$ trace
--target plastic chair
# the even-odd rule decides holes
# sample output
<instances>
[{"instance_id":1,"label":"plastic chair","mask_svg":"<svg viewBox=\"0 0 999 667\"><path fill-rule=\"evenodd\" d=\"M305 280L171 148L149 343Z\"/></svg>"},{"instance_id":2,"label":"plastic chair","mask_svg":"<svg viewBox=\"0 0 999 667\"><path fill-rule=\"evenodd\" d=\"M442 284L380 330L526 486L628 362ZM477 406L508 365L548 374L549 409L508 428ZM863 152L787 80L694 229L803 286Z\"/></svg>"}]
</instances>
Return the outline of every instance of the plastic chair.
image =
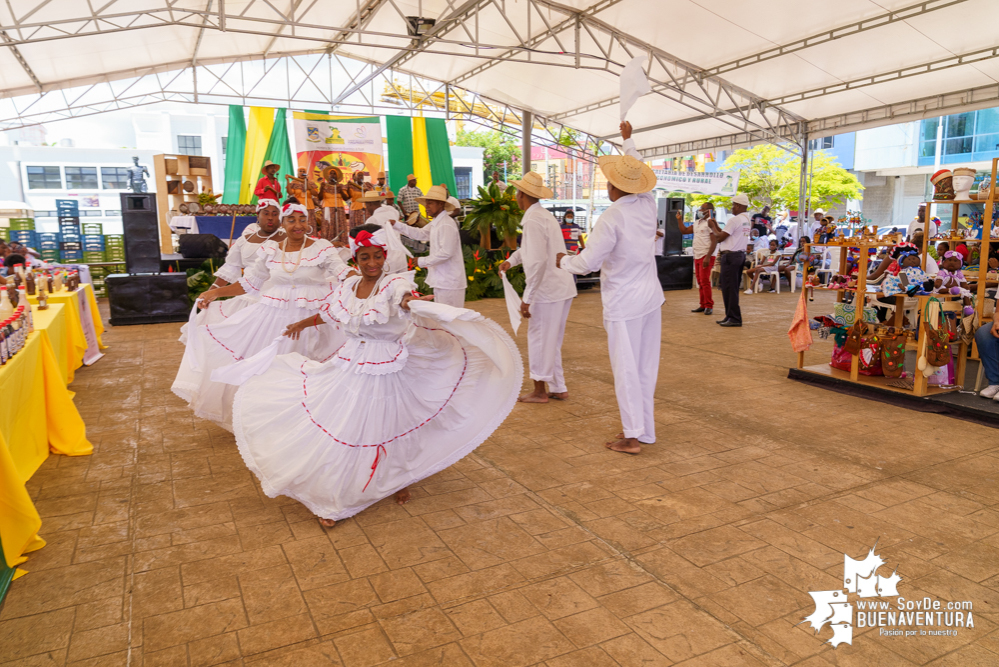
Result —
<instances>
[{"instance_id":1,"label":"plastic chair","mask_svg":"<svg viewBox=\"0 0 999 667\"><path fill-rule=\"evenodd\" d=\"M821 274L826 273L826 281L822 284L827 284L831 278L832 275L837 272L831 268L831 264L832 259L831 254L831 250L829 247L825 247L823 251L822 258L820 263L820 267L815 268L815 272L821 279ZM828 264L830 268L826 268Z\"/></svg>"}]
</instances>

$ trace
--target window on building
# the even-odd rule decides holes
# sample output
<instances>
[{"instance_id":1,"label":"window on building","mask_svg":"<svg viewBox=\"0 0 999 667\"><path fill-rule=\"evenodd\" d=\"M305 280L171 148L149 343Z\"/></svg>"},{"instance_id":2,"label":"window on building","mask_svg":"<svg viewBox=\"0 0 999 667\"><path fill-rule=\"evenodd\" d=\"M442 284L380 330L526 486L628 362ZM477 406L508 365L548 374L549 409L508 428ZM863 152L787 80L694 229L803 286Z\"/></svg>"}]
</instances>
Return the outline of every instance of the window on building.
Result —
<instances>
[{"instance_id":1,"label":"window on building","mask_svg":"<svg viewBox=\"0 0 999 667\"><path fill-rule=\"evenodd\" d=\"M87 209L89 210L80 209L80 217L99 217L103 215L102 211L99 209Z\"/></svg>"},{"instance_id":2,"label":"window on building","mask_svg":"<svg viewBox=\"0 0 999 667\"><path fill-rule=\"evenodd\" d=\"M101 167L101 177L103 189L116 190L124 190L128 188L129 179L128 176L128 168L122 167Z\"/></svg>"},{"instance_id":3,"label":"window on building","mask_svg":"<svg viewBox=\"0 0 999 667\"><path fill-rule=\"evenodd\" d=\"M834 147L834 137L830 136L817 139L814 139L809 142L809 150L813 151L826 149L830 149Z\"/></svg>"},{"instance_id":4,"label":"window on building","mask_svg":"<svg viewBox=\"0 0 999 667\"><path fill-rule=\"evenodd\" d=\"M63 188L60 170L59 166L27 166L26 169L29 189L54 189L58 190Z\"/></svg>"},{"instance_id":5,"label":"window on building","mask_svg":"<svg viewBox=\"0 0 999 667\"><path fill-rule=\"evenodd\" d=\"M937 148L936 135L942 119L942 143L940 147L940 163L945 164L956 164L972 161L986 161L999 156L999 107L950 115L942 118L922 120L921 125L921 138L918 164L922 166L934 165Z\"/></svg>"},{"instance_id":6,"label":"window on building","mask_svg":"<svg viewBox=\"0 0 999 667\"><path fill-rule=\"evenodd\" d=\"M471 189L471 167L455 167L454 172L456 187L456 195L458 199L466 199L471 198L472 194Z\"/></svg>"},{"instance_id":7,"label":"window on building","mask_svg":"<svg viewBox=\"0 0 999 667\"><path fill-rule=\"evenodd\" d=\"M34 218L54 218L58 216L58 212L54 210L38 210L34 211Z\"/></svg>"},{"instance_id":8,"label":"window on building","mask_svg":"<svg viewBox=\"0 0 999 667\"><path fill-rule=\"evenodd\" d=\"M182 135L178 135L178 153L184 155L189 155L198 156L202 155L201 136Z\"/></svg>"},{"instance_id":9,"label":"window on building","mask_svg":"<svg viewBox=\"0 0 999 667\"><path fill-rule=\"evenodd\" d=\"M65 167L66 181L66 187L68 190L79 189L98 189L97 167Z\"/></svg>"},{"instance_id":10,"label":"window on building","mask_svg":"<svg viewBox=\"0 0 999 667\"><path fill-rule=\"evenodd\" d=\"M110 209L104 211L105 217L120 217L121 215L121 210L110 210Z\"/></svg>"}]
</instances>

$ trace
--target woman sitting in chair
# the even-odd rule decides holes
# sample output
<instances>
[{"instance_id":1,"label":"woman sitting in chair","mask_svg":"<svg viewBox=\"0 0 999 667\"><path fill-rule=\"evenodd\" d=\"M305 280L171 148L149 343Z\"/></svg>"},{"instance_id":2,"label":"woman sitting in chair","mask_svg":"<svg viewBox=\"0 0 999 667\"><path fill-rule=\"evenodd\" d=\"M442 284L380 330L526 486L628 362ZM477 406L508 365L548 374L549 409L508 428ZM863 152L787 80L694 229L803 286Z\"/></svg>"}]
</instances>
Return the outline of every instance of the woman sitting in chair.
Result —
<instances>
[{"instance_id":1,"label":"woman sitting in chair","mask_svg":"<svg viewBox=\"0 0 999 667\"><path fill-rule=\"evenodd\" d=\"M756 290L757 284L761 275L766 274L770 275L771 288L770 291L775 293L776 289L775 281L779 279L779 272L778 263L781 257L776 239L769 242L769 251L754 268L750 269L747 273L749 277L750 281L749 289L746 290L745 294L753 294Z\"/></svg>"}]
</instances>

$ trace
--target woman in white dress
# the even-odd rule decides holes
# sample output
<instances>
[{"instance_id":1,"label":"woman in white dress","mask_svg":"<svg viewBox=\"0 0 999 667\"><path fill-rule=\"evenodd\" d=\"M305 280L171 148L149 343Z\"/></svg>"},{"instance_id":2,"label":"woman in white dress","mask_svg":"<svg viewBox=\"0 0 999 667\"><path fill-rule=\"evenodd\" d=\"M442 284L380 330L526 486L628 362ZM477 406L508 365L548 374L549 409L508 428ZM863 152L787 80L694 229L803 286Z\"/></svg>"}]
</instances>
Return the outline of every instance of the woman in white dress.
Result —
<instances>
[{"instance_id":1,"label":"woman in white dress","mask_svg":"<svg viewBox=\"0 0 999 667\"><path fill-rule=\"evenodd\" d=\"M293 340L333 325L343 330L347 342L325 363L299 354L285 354L265 363L266 352L240 366L266 368L261 374L244 381L235 397L232 428L241 454L269 497L284 495L302 502L328 527L395 493L399 504L409 500L408 486L457 462L489 437L513 409L524 374L520 356L512 340L499 326L474 311L427 302L416 296L412 273L384 274L386 232L373 224L351 229L351 248L361 276L348 277L319 309L319 318L311 317L290 325L284 335Z\"/></svg>"},{"instance_id":2,"label":"woman in white dress","mask_svg":"<svg viewBox=\"0 0 999 667\"><path fill-rule=\"evenodd\" d=\"M216 279L210 289L226 286L237 282L243 276L243 271L253 263L257 250L261 244L270 239L280 240L284 233L281 223L279 202L272 199L260 199L256 206L257 222L248 226L240 237L233 242L226 257L225 263L214 274ZM197 313L194 320L196 325L213 324L223 321L246 306L259 300L259 293L249 293L215 303ZM187 344L187 333L191 323L187 323L181 327L180 342Z\"/></svg>"},{"instance_id":3,"label":"woman in white dress","mask_svg":"<svg viewBox=\"0 0 999 667\"><path fill-rule=\"evenodd\" d=\"M258 299L219 322L209 322L189 331L189 339L181 365L172 387L174 393L187 401L198 417L211 420L232 431L232 403L235 387L211 380L212 371L250 357L266 347L291 324L311 315L318 317L319 308L351 270L328 240L308 238L307 210L290 197L281 210L281 220L286 233L281 241L270 239L258 245L255 259L238 281L230 285L205 291L198 300L198 307L207 308L217 297L256 294ZM343 342L342 335L333 327L324 327L296 340L283 341L282 352L296 352L320 360L330 356Z\"/></svg>"}]
</instances>

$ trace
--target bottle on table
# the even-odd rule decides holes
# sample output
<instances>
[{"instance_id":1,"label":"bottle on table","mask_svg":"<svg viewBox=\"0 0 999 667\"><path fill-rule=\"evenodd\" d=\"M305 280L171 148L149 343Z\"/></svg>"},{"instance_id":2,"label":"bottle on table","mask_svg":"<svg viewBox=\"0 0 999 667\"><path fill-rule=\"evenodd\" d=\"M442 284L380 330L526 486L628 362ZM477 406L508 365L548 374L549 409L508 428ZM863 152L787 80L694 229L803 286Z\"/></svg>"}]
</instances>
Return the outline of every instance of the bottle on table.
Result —
<instances>
[{"instance_id":1,"label":"bottle on table","mask_svg":"<svg viewBox=\"0 0 999 667\"><path fill-rule=\"evenodd\" d=\"M7 290L3 290L0 294L0 321L6 321L13 315L14 307L8 295Z\"/></svg>"},{"instance_id":2,"label":"bottle on table","mask_svg":"<svg viewBox=\"0 0 999 667\"><path fill-rule=\"evenodd\" d=\"M6 364L9 358L9 354L6 330L6 324L5 320L0 326L0 364Z\"/></svg>"},{"instance_id":3,"label":"bottle on table","mask_svg":"<svg viewBox=\"0 0 999 667\"><path fill-rule=\"evenodd\" d=\"M14 307L19 308L24 305L25 309L25 314L27 319L28 329L29 333L33 331L33 319L30 306L30 302L28 301L26 287L23 286L18 289L18 300Z\"/></svg>"},{"instance_id":4,"label":"bottle on table","mask_svg":"<svg viewBox=\"0 0 999 667\"><path fill-rule=\"evenodd\" d=\"M29 266L29 268L25 275L25 283L27 291L27 295L35 295L36 291L36 283L35 276L33 271Z\"/></svg>"},{"instance_id":5,"label":"bottle on table","mask_svg":"<svg viewBox=\"0 0 999 667\"><path fill-rule=\"evenodd\" d=\"M39 284L38 295L38 310L47 310L48 306L48 290L46 286L47 281L43 281Z\"/></svg>"}]
</instances>

